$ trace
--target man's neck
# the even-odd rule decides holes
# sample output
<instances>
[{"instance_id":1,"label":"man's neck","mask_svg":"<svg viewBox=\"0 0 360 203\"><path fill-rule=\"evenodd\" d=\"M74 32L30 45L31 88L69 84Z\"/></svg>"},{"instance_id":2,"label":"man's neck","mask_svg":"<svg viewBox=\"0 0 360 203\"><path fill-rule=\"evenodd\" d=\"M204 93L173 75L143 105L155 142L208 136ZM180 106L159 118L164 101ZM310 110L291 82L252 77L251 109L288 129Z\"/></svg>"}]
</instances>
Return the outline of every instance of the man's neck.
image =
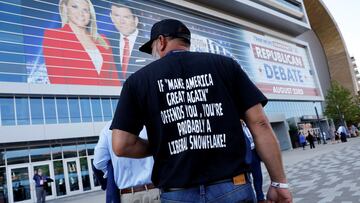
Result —
<instances>
[{"instance_id":1,"label":"man's neck","mask_svg":"<svg viewBox=\"0 0 360 203\"><path fill-rule=\"evenodd\" d=\"M184 46L176 45L178 46L172 46L167 48L164 52L164 56L165 56L170 53L173 52L180 52L189 51L189 48Z\"/></svg>"}]
</instances>

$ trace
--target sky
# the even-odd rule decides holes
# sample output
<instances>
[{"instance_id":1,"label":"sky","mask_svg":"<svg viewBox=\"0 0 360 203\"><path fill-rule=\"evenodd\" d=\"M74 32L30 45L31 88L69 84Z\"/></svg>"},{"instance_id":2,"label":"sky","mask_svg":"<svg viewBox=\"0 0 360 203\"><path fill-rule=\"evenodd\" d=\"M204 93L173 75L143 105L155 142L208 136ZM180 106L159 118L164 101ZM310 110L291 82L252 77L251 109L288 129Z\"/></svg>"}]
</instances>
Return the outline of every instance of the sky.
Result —
<instances>
[{"instance_id":1,"label":"sky","mask_svg":"<svg viewBox=\"0 0 360 203\"><path fill-rule=\"evenodd\" d=\"M358 65L360 64L360 6L360 0L322 0L330 12L337 24L339 28L345 42L350 56L354 56Z\"/></svg>"}]
</instances>

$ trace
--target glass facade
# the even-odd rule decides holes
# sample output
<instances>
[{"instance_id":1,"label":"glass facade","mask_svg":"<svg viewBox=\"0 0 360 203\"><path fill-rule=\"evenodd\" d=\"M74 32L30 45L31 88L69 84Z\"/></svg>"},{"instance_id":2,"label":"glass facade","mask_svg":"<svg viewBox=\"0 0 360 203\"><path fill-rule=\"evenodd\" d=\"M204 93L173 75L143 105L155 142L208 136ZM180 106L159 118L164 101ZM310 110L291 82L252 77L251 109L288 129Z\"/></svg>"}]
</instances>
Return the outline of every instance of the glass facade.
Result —
<instances>
[{"instance_id":1,"label":"glass facade","mask_svg":"<svg viewBox=\"0 0 360 203\"><path fill-rule=\"evenodd\" d=\"M56 190L57 196L61 196L66 195L66 191L65 178L64 173L63 162L61 161L55 161L53 162L55 179Z\"/></svg>"},{"instance_id":2,"label":"glass facade","mask_svg":"<svg viewBox=\"0 0 360 203\"><path fill-rule=\"evenodd\" d=\"M79 103L79 99L75 97L76 98L68 98L69 106L70 118L70 122L73 123L77 123L81 122L80 109Z\"/></svg>"},{"instance_id":3,"label":"glass facade","mask_svg":"<svg viewBox=\"0 0 360 203\"><path fill-rule=\"evenodd\" d=\"M0 167L5 165L5 161L6 159L5 155L5 151L1 149L0 150Z\"/></svg>"},{"instance_id":4,"label":"glass facade","mask_svg":"<svg viewBox=\"0 0 360 203\"><path fill-rule=\"evenodd\" d=\"M7 183L6 168L4 167L0 167L0 202L4 203L8 202L8 198Z\"/></svg>"},{"instance_id":5,"label":"glass facade","mask_svg":"<svg viewBox=\"0 0 360 203\"><path fill-rule=\"evenodd\" d=\"M68 145L64 145L62 146L63 154L64 158L71 158L79 156L77 154L77 147L76 145L66 144Z\"/></svg>"},{"instance_id":6,"label":"glass facade","mask_svg":"<svg viewBox=\"0 0 360 203\"><path fill-rule=\"evenodd\" d=\"M30 176L29 172L28 167L20 167L22 168L17 168L11 169L11 176L12 188L13 198L13 202L18 202L28 200L32 199L31 198L31 193L30 182L29 180Z\"/></svg>"},{"instance_id":7,"label":"glass facade","mask_svg":"<svg viewBox=\"0 0 360 203\"><path fill-rule=\"evenodd\" d=\"M15 98L16 104L16 112L17 124L20 125L26 125L30 124L29 104L29 101L27 97L17 97Z\"/></svg>"},{"instance_id":8,"label":"glass facade","mask_svg":"<svg viewBox=\"0 0 360 203\"><path fill-rule=\"evenodd\" d=\"M67 98L56 98L56 102L58 118L58 122L61 123L69 123L69 112Z\"/></svg>"},{"instance_id":9,"label":"glass facade","mask_svg":"<svg viewBox=\"0 0 360 203\"><path fill-rule=\"evenodd\" d=\"M55 144L57 145L51 145L52 158L55 160L56 159L61 159L63 158L62 153L62 148L60 144Z\"/></svg>"},{"instance_id":10,"label":"glass facade","mask_svg":"<svg viewBox=\"0 0 360 203\"><path fill-rule=\"evenodd\" d=\"M103 121L102 110L101 106L100 99L96 98L92 98L91 101L91 106L93 118L95 122L98 121Z\"/></svg>"},{"instance_id":11,"label":"glass facade","mask_svg":"<svg viewBox=\"0 0 360 203\"><path fill-rule=\"evenodd\" d=\"M45 146L43 147L38 147L30 148L30 154L31 162L44 161L51 160L51 148L49 146Z\"/></svg>"},{"instance_id":12,"label":"glass facade","mask_svg":"<svg viewBox=\"0 0 360 203\"><path fill-rule=\"evenodd\" d=\"M29 163L29 152L28 148L14 148L10 149L6 149L5 155L7 160L7 165L18 164L25 163Z\"/></svg>"},{"instance_id":13,"label":"glass facade","mask_svg":"<svg viewBox=\"0 0 360 203\"><path fill-rule=\"evenodd\" d=\"M111 120L117 105L118 99L116 98L89 98L67 97L19 97L0 97L0 126L22 125L53 124L67 123L96 122L108 121Z\"/></svg>"},{"instance_id":14,"label":"glass facade","mask_svg":"<svg viewBox=\"0 0 360 203\"><path fill-rule=\"evenodd\" d=\"M97 142L97 138L93 137L79 140L71 139L63 143L42 145L36 145L30 143L28 147L22 147L0 148L0 202L9 202L8 197L10 191L14 202L32 199L33 194L30 194L30 187L33 183L32 178L33 172L41 168L44 174L54 180L54 185L49 183L46 191L48 196L60 196L67 195L72 191L87 191L98 188L99 184L92 174L91 164L94 158L88 153L93 154L95 146ZM11 179L7 180L6 173L11 173ZM10 181L11 188L8 188L6 181ZM53 185L55 189L53 193L52 189ZM67 183L70 188L66 188Z\"/></svg>"},{"instance_id":15,"label":"glass facade","mask_svg":"<svg viewBox=\"0 0 360 203\"><path fill-rule=\"evenodd\" d=\"M104 120L104 121L111 120L113 115L112 107L111 106L111 102L109 98L102 98L101 100L102 108L102 112Z\"/></svg>"},{"instance_id":16,"label":"glass facade","mask_svg":"<svg viewBox=\"0 0 360 203\"><path fill-rule=\"evenodd\" d=\"M80 158L81 177L84 191L89 190L91 190L90 178L89 173L88 165L88 161L86 157L82 158Z\"/></svg>"},{"instance_id":17,"label":"glass facade","mask_svg":"<svg viewBox=\"0 0 360 203\"><path fill-rule=\"evenodd\" d=\"M44 122L44 114L43 109L42 98L38 97L39 98L33 97L31 97L30 100L30 106L31 118L32 124L43 124Z\"/></svg>"},{"instance_id":18,"label":"glass facade","mask_svg":"<svg viewBox=\"0 0 360 203\"><path fill-rule=\"evenodd\" d=\"M15 113L14 102L14 98L12 97L2 97L4 98L0 98L0 111L1 121L1 125L5 126L10 125L14 125L16 124L15 119Z\"/></svg>"},{"instance_id":19,"label":"glass facade","mask_svg":"<svg viewBox=\"0 0 360 203\"><path fill-rule=\"evenodd\" d=\"M11 125L15 125L44 124L69 123L92 122L93 120L96 122L108 121L112 119L117 106L118 100L117 98L93 98L63 97L56 98L52 97L0 97L1 116L1 120L0 124L4 126ZM285 114L286 118L295 117L300 117L304 115L315 115L314 105L317 107L319 115L323 115L322 106L321 102L297 101L269 101L265 108L265 113L281 113Z\"/></svg>"},{"instance_id":20,"label":"glass facade","mask_svg":"<svg viewBox=\"0 0 360 203\"><path fill-rule=\"evenodd\" d=\"M315 109L314 107L315 105L318 111L319 115L319 116L323 115L322 106L321 102L315 102L287 101L269 101L267 105L265 107L265 112L269 114L284 114L286 118L296 117L300 117L306 115L316 115Z\"/></svg>"},{"instance_id":21,"label":"glass facade","mask_svg":"<svg viewBox=\"0 0 360 203\"><path fill-rule=\"evenodd\" d=\"M78 152L80 157L85 156L87 155L86 150L86 144L78 144L77 146Z\"/></svg>"},{"instance_id":22,"label":"glass facade","mask_svg":"<svg viewBox=\"0 0 360 203\"><path fill-rule=\"evenodd\" d=\"M93 118L92 120L91 106L90 103L90 99L88 98L80 98L80 104L81 108L82 120L84 122L92 122Z\"/></svg>"},{"instance_id":23,"label":"glass facade","mask_svg":"<svg viewBox=\"0 0 360 203\"><path fill-rule=\"evenodd\" d=\"M294 10L302 12L302 8L301 3L287 0L274 0L277 2L285 6Z\"/></svg>"},{"instance_id":24,"label":"glass facade","mask_svg":"<svg viewBox=\"0 0 360 203\"><path fill-rule=\"evenodd\" d=\"M56 107L54 98L45 98L43 99L45 114L45 123L48 124L56 124L58 119L57 118Z\"/></svg>"}]
</instances>

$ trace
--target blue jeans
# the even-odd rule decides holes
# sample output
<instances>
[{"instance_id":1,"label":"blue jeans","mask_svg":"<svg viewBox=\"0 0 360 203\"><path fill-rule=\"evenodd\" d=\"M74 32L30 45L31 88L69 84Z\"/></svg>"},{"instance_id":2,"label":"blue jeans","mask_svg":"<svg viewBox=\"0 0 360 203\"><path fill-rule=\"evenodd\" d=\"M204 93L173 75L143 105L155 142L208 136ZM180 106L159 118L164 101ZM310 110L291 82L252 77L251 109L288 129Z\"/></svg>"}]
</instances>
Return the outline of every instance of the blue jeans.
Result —
<instances>
[{"instance_id":1,"label":"blue jeans","mask_svg":"<svg viewBox=\"0 0 360 203\"><path fill-rule=\"evenodd\" d=\"M251 186L251 183L247 183L242 185L235 185L231 182L226 182L218 184L207 186L201 185L201 186L177 191L169 192L162 192L160 196L162 203L255 203L256 201L255 197L254 192Z\"/></svg>"}]
</instances>

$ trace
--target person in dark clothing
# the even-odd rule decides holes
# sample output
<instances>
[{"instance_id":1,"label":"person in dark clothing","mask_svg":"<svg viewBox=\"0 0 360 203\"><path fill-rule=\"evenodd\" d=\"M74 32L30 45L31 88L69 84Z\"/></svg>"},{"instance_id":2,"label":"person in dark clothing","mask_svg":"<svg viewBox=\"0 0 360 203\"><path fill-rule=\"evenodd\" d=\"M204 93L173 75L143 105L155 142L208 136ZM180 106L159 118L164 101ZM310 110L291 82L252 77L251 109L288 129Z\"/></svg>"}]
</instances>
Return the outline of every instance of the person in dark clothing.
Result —
<instances>
[{"instance_id":1,"label":"person in dark clothing","mask_svg":"<svg viewBox=\"0 0 360 203\"><path fill-rule=\"evenodd\" d=\"M322 144L321 143L321 137L319 133L317 133L316 137L318 145Z\"/></svg>"},{"instance_id":2,"label":"person in dark clothing","mask_svg":"<svg viewBox=\"0 0 360 203\"><path fill-rule=\"evenodd\" d=\"M35 180L36 191L37 203L43 203L45 202L46 194L45 186L47 183L47 177L42 174L42 170L40 169L38 169L35 173L33 177L34 182Z\"/></svg>"},{"instance_id":3,"label":"person in dark clothing","mask_svg":"<svg viewBox=\"0 0 360 203\"><path fill-rule=\"evenodd\" d=\"M334 131L335 137L335 142L338 143L340 142L340 137L338 132L336 131Z\"/></svg>"},{"instance_id":4,"label":"person in dark clothing","mask_svg":"<svg viewBox=\"0 0 360 203\"><path fill-rule=\"evenodd\" d=\"M310 144L310 149L315 148L314 139L314 137L310 131L308 131L308 134L307 139Z\"/></svg>"},{"instance_id":5,"label":"person in dark clothing","mask_svg":"<svg viewBox=\"0 0 360 203\"><path fill-rule=\"evenodd\" d=\"M254 202L255 197L248 177L249 165L245 163L246 147L245 139L240 120L244 120L254 137L257 152L267 167L270 176L271 182L266 198L270 201L292 203L292 197L282 163L280 150L278 142L269 122L263 110L263 106L267 103L267 99L251 81L236 61L231 58L215 54L190 52L191 35L189 30L182 22L172 19L165 19L154 24L151 30L149 41L140 47L140 51L153 55L157 60L144 67L130 76L124 84L111 127L112 131L112 145L114 153L118 156L138 158L152 155L154 159L154 164L152 172L152 183L161 189L160 202ZM145 124L148 134L148 140L141 139L138 135ZM215 109L214 114L210 113L211 109Z\"/></svg>"}]
</instances>

